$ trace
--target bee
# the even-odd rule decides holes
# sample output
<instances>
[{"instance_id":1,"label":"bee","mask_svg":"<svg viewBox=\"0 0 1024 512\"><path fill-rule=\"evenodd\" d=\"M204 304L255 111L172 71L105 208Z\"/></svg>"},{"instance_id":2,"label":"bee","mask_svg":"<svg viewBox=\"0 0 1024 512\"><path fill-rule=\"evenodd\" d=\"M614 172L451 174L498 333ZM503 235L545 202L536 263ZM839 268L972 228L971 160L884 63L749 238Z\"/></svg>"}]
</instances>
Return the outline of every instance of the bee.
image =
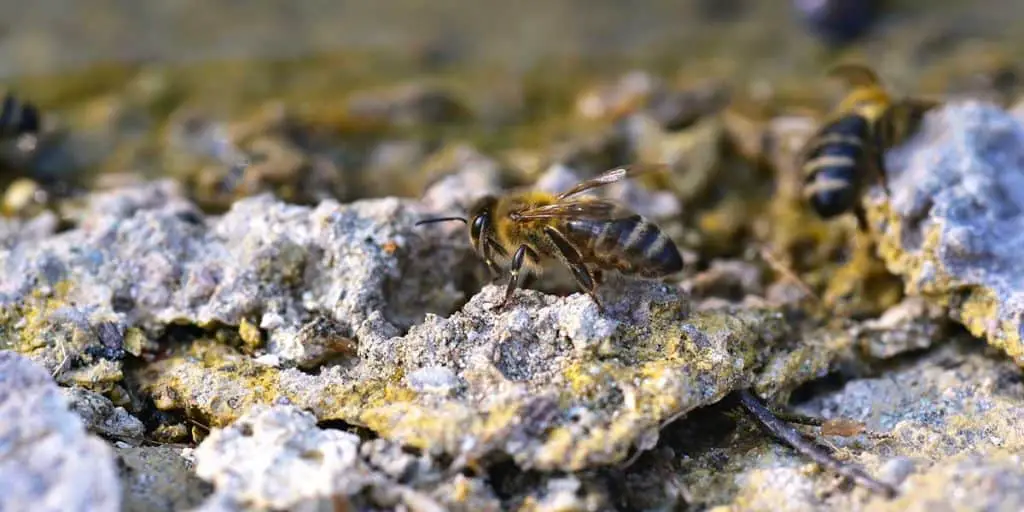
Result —
<instances>
[{"instance_id":1,"label":"bee","mask_svg":"<svg viewBox=\"0 0 1024 512\"><path fill-rule=\"evenodd\" d=\"M421 220L416 225L438 222L460 221L468 225L470 241L475 251L493 273L500 275L502 271L498 261L508 264L509 280L499 309L508 304L521 280L532 271L539 272L550 263L560 263L570 270L578 286L592 298L600 310L604 309L596 291L605 270L651 279L669 276L683 270L683 261L675 243L654 224L642 216L613 201L578 195L583 192L633 177L660 167L647 165L614 168L594 178L581 182L567 191L557 195L535 190L518 191L499 197L488 195L477 200L469 209L468 217L444 217Z\"/></svg>"},{"instance_id":2,"label":"bee","mask_svg":"<svg viewBox=\"0 0 1024 512\"><path fill-rule=\"evenodd\" d=\"M38 134L40 127L40 114L38 109L34 104L22 101L7 91L0 106L0 138L16 138L28 134Z\"/></svg>"},{"instance_id":3,"label":"bee","mask_svg":"<svg viewBox=\"0 0 1024 512\"><path fill-rule=\"evenodd\" d=\"M887 91L874 71L865 66L857 64L841 64L830 69L827 75L844 82L851 90L798 152L798 165L804 173L804 196L818 215L827 219L850 211L855 215L860 231L868 231L866 215L860 200L871 175L888 192L884 159L885 151L906 140L927 111L938 105L937 101L919 98L895 98Z\"/></svg>"}]
</instances>

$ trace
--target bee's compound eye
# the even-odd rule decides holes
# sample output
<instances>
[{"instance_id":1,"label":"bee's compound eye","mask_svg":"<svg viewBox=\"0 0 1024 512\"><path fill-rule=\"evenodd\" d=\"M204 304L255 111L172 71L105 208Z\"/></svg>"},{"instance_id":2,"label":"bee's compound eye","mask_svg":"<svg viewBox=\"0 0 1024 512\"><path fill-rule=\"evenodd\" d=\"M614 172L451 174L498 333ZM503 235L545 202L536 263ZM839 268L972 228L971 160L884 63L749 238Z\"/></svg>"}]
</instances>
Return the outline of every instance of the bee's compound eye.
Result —
<instances>
[{"instance_id":1,"label":"bee's compound eye","mask_svg":"<svg viewBox=\"0 0 1024 512\"><path fill-rule=\"evenodd\" d=\"M473 219L471 230L471 236L475 239L480 237L481 233L486 222L486 219L485 215L479 215Z\"/></svg>"}]
</instances>

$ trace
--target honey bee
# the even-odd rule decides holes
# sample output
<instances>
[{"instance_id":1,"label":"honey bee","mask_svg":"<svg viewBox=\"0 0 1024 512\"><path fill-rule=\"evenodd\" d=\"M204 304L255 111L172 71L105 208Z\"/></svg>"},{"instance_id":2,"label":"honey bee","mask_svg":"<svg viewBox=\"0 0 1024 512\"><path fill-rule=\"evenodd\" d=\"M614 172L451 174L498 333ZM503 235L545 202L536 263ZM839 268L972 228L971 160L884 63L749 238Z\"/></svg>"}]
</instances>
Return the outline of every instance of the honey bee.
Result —
<instances>
[{"instance_id":1,"label":"honey bee","mask_svg":"<svg viewBox=\"0 0 1024 512\"><path fill-rule=\"evenodd\" d=\"M38 108L30 103L21 101L8 91L0 104L0 137L7 138L16 138L28 134L37 134L40 128L40 114Z\"/></svg>"},{"instance_id":2,"label":"honey bee","mask_svg":"<svg viewBox=\"0 0 1024 512\"><path fill-rule=\"evenodd\" d=\"M468 217L444 217L421 220L416 225L438 222L460 221L468 225L471 245L493 273L500 275L502 271L497 261L508 264L510 277L499 309L508 304L521 280L532 271L539 273L547 265L557 261L569 269L579 287L588 294L603 312L603 306L596 293L604 269L650 279L664 277L683 270L683 261L675 243L654 224L640 215L610 200L592 197L579 197L579 193L662 168L651 165L636 165L615 168L576 185L569 190L557 195L535 190L520 191L499 197L489 195L479 199L470 207Z\"/></svg>"},{"instance_id":3,"label":"honey bee","mask_svg":"<svg viewBox=\"0 0 1024 512\"><path fill-rule=\"evenodd\" d=\"M857 64L841 64L830 69L828 75L844 82L851 90L816 131L798 153L798 164L804 174L804 196L818 215L827 219L848 212L855 214L860 231L868 231L866 215L860 200L871 174L888 191L884 161L885 152L906 139L927 111L938 105L937 101L920 98L893 98L874 71L865 66Z\"/></svg>"}]
</instances>

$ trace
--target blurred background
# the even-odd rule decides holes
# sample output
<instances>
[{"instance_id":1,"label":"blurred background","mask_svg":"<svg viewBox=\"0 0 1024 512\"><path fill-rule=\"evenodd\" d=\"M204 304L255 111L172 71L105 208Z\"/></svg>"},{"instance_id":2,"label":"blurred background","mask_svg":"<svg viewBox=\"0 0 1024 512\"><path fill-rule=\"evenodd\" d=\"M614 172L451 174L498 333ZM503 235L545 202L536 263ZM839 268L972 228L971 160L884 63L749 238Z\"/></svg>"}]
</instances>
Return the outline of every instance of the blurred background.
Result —
<instances>
[{"instance_id":1,"label":"blurred background","mask_svg":"<svg viewBox=\"0 0 1024 512\"><path fill-rule=\"evenodd\" d=\"M109 187L168 174L181 180L204 208L223 209L237 196L271 190L288 200L309 203L331 196L343 200L390 194L417 196L444 171L426 162L454 144L465 144L500 160L512 182L530 182L539 170L566 155L552 149L585 139L644 103L665 130L678 130L728 105L751 115L774 115L786 109L824 110L833 100L821 77L826 65L855 58L873 65L896 91L980 95L1010 104L1016 97L1018 54L1024 38L1024 3L1011 1L705 0L630 2L612 0L432 1L196 1L51 0L7 3L0 38L0 73L16 97L41 109L44 133L34 145L14 144L4 149L5 185L27 176L33 183L19 182L4 208L10 213L80 188ZM593 166L613 165L638 155L628 152L593 161Z\"/></svg>"},{"instance_id":2,"label":"blurred background","mask_svg":"<svg viewBox=\"0 0 1024 512\"><path fill-rule=\"evenodd\" d=\"M344 54L370 52L388 61L379 72L422 72L424 68L480 66L523 73L545 62L558 61L598 63L606 59L638 63L684 64L691 61L718 58L742 63L738 68L793 70L813 63L816 45L807 32L828 33L834 39L864 31L868 55L887 49L892 60L933 57L966 39L983 38L1015 42L1014 26L1019 27L1021 4L1010 0L953 1L873 0L685 0L636 3L610 0L541 0L464 2L449 0L426 2L392 0L372 2L309 0L285 1L189 1L50 0L43 2L6 2L0 54L0 69L5 77L79 70L102 64L156 63L181 64L224 59L294 59L329 53ZM356 74L361 70L340 68L334 72Z\"/></svg>"}]
</instances>

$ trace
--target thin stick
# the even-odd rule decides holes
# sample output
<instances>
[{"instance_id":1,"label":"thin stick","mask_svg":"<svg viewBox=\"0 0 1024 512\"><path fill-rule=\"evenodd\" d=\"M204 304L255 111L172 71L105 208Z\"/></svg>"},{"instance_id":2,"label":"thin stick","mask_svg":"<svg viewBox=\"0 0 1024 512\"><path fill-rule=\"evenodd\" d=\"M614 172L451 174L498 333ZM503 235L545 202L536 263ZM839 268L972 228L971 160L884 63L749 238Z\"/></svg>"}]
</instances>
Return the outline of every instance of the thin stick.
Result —
<instances>
[{"instance_id":1,"label":"thin stick","mask_svg":"<svg viewBox=\"0 0 1024 512\"><path fill-rule=\"evenodd\" d=\"M821 303L821 300L806 283L789 268L776 258L773 252L766 246L761 246L759 250L760 255L770 267L784 277L797 285L805 295L813 299L816 303Z\"/></svg>"},{"instance_id":2,"label":"thin stick","mask_svg":"<svg viewBox=\"0 0 1024 512\"><path fill-rule=\"evenodd\" d=\"M51 378L56 379L63 370L69 359L69 354L68 354L63 340L58 340L58 346L62 354L62 359L58 366L54 369L51 375Z\"/></svg>"},{"instance_id":3,"label":"thin stick","mask_svg":"<svg viewBox=\"0 0 1024 512\"><path fill-rule=\"evenodd\" d=\"M791 425L778 418L752 393L748 390L740 390L738 394L741 404L756 421L771 434L784 441L793 448L819 465L855 482L860 485L872 491L891 498L897 494L897 490L892 486L874 479L858 468L844 463L836 459L809 440Z\"/></svg>"},{"instance_id":4,"label":"thin stick","mask_svg":"<svg viewBox=\"0 0 1024 512\"><path fill-rule=\"evenodd\" d=\"M776 416L780 420L795 424L820 427L825 423L824 419L812 416L791 412L781 410L777 408L770 408L771 413Z\"/></svg>"}]
</instances>

